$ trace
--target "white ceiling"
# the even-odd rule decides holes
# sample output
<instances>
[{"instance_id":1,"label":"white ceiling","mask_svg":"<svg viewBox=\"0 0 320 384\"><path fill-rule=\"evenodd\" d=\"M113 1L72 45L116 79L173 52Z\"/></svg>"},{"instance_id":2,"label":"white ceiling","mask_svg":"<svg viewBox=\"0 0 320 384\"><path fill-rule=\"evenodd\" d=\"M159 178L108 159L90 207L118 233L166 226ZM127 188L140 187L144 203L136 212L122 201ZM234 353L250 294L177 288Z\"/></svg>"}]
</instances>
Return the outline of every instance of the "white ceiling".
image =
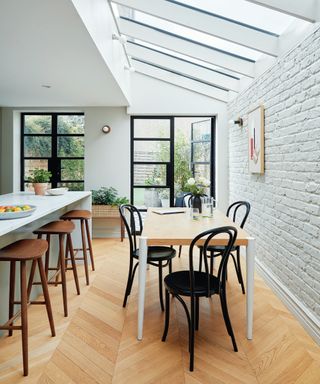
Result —
<instances>
[{"instance_id":1,"label":"white ceiling","mask_svg":"<svg viewBox=\"0 0 320 384\"><path fill-rule=\"evenodd\" d=\"M71 1L67 0L0 0L0 106L57 106L121 106L129 104L91 38ZM50 84L51 88L45 88L41 86Z\"/></svg>"}]
</instances>

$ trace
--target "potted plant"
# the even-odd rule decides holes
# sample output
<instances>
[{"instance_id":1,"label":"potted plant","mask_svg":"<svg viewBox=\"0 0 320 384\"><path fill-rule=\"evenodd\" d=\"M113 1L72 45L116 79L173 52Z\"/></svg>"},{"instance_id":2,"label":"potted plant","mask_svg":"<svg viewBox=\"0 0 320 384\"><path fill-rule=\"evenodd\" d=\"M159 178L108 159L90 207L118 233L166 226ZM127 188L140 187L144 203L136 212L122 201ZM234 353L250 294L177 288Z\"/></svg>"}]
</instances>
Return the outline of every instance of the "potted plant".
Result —
<instances>
[{"instance_id":1,"label":"potted plant","mask_svg":"<svg viewBox=\"0 0 320 384\"><path fill-rule=\"evenodd\" d=\"M34 168L36 169L31 170L29 176L27 180L28 182L33 184L34 190L36 195L44 195L47 188L48 182L49 182L52 175L51 172L45 169L38 168Z\"/></svg>"},{"instance_id":2,"label":"potted plant","mask_svg":"<svg viewBox=\"0 0 320 384\"><path fill-rule=\"evenodd\" d=\"M125 197L119 197L118 192L115 188L111 187L102 187L98 190L92 190L92 213L93 217L118 217L119 215L118 206L129 203L129 200Z\"/></svg>"}]
</instances>

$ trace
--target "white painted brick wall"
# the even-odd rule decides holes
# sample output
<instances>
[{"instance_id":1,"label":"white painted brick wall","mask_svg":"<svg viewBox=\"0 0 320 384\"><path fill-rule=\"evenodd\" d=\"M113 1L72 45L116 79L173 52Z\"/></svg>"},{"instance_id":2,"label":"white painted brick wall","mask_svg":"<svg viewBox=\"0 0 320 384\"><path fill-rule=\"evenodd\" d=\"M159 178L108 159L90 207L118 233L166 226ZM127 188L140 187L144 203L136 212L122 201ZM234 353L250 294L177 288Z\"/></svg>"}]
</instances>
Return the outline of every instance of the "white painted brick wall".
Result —
<instances>
[{"instance_id":1,"label":"white painted brick wall","mask_svg":"<svg viewBox=\"0 0 320 384\"><path fill-rule=\"evenodd\" d=\"M230 203L237 200L247 200L253 205L246 229L257 238L257 258L282 281L287 288L319 318L320 314L320 28L297 47L282 58L227 107L230 120L239 117L244 117L244 125L242 129L237 126L230 127L229 144L229 169ZM248 139L247 122L248 112L261 103L265 106L265 175L248 174Z\"/></svg>"}]
</instances>

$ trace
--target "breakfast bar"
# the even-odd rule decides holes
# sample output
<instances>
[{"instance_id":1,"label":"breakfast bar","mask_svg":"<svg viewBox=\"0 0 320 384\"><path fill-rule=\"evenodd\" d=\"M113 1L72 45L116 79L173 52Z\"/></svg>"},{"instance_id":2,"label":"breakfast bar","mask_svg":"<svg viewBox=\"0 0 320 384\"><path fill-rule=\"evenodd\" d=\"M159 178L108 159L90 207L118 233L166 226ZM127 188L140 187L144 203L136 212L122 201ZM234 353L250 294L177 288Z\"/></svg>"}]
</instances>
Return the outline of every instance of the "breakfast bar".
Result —
<instances>
[{"instance_id":1,"label":"breakfast bar","mask_svg":"<svg viewBox=\"0 0 320 384\"><path fill-rule=\"evenodd\" d=\"M12 243L17 240L29 238L36 238L32 231L52 221L57 220L66 212L75 209L82 209L91 210L91 192L66 192L65 194L57 196L37 196L32 193L26 192L19 192L0 196L0 206L31 205L36 207L35 211L28 217L4 220L0 220L0 248ZM8 302L9 263L1 263L0 268L0 324L7 320L8 314L7 300ZM79 228L74 232L73 242L75 247L80 248L81 246L80 231ZM57 243L52 242L51 247L51 254L57 258ZM33 294L36 297L40 292L35 288Z\"/></svg>"}]
</instances>

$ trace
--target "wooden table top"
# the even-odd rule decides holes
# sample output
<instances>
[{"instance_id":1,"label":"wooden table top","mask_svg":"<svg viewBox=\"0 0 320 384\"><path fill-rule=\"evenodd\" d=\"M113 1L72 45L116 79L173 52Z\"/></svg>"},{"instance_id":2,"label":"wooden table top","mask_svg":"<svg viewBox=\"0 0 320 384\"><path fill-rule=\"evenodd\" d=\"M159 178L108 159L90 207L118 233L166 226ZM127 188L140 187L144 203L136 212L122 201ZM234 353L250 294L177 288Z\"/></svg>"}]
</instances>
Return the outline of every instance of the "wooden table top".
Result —
<instances>
[{"instance_id":1,"label":"wooden table top","mask_svg":"<svg viewBox=\"0 0 320 384\"><path fill-rule=\"evenodd\" d=\"M147 214L144 225L142 236L147 238L148 245L190 245L192 239L202 232L214 228L225 226L232 226L236 228L238 232L237 239L234 245L248 245L249 234L238 225L231 220L223 213L215 208L212 218L203 218L201 217L197 220L193 220L190 216L190 209L184 209L186 213L171 214L161 215L153 212L158 211L162 209L149 208ZM215 245L225 245L227 242L227 237L222 235L215 237L210 244ZM163 209L167 211L169 209Z\"/></svg>"}]
</instances>

